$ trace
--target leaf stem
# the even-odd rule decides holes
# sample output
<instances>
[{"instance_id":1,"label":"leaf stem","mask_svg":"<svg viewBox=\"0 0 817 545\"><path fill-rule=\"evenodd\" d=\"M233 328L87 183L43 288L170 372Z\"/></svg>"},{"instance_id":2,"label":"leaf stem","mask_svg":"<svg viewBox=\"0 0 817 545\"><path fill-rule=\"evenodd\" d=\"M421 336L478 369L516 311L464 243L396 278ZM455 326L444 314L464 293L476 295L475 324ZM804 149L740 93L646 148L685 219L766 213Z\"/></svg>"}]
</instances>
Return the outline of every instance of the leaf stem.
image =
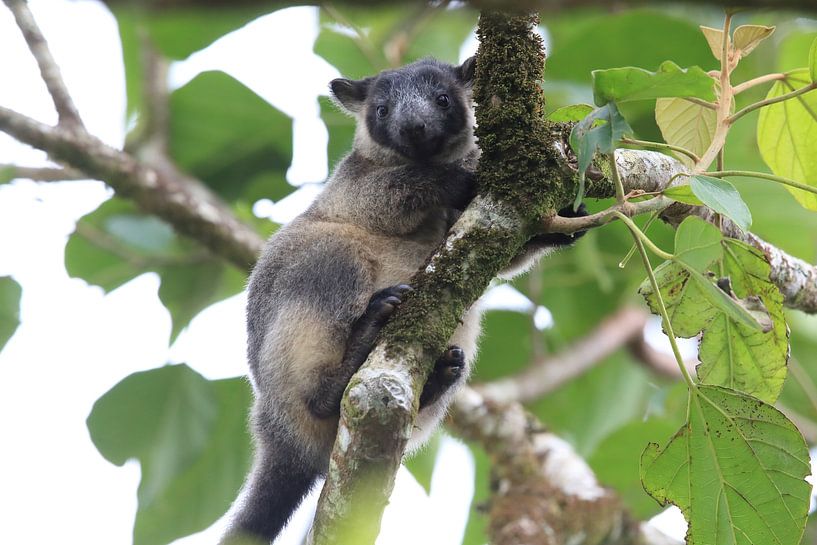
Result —
<instances>
[{"instance_id":1,"label":"leaf stem","mask_svg":"<svg viewBox=\"0 0 817 545\"><path fill-rule=\"evenodd\" d=\"M616 194L616 200L618 204L623 204L625 201L625 195L623 185L618 170L615 157L615 149L608 156Z\"/></svg>"},{"instance_id":2,"label":"leaf stem","mask_svg":"<svg viewBox=\"0 0 817 545\"><path fill-rule=\"evenodd\" d=\"M788 77L786 73L769 73L746 81L733 87L734 96L738 94L758 85L772 81L784 80Z\"/></svg>"},{"instance_id":3,"label":"leaf stem","mask_svg":"<svg viewBox=\"0 0 817 545\"><path fill-rule=\"evenodd\" d=\"M614 211L613 214L626 224L631 231L655 254L665 260L671 260L674 256L662 250L646 236L632 220L624 214L618 211Z\"/></svg>"},{"instance_id":4,"label":"leaf stem","mask_svg":"<svg viewBox=\"0 0 817 545\"><path fill-rule=\"evenodd\" d=\"M730 177L747 177L773 181L812 193L817 195L817 187L806 184L787 178L771 174L759 172L735 170L716 171L706 172L705 175L717 178Z\"/></svg>"},{"instance_id":5,"label":"leaf stem","mask_svg":"<svg viewBox=\"0 0 817 545\"><path fill-rule=\"evenodd\" d=\"M666 149L680 153L690 158L697 163L700 159L695 153L683 147L672 145L667 143L647 141L624 137L621 142L628 145L637 146L649 149L662 150Z\"/></svg>"},{"instance_id":6,"label":"leaf stem","mask_svg":"<svg viewBox=\"0 0 817 545\"><path fill-rule=\"evenodd\" d=\"M643 233L625 216L621 215L621 219L625 221L630 229L634 239L635 244L640 254L658 304L660 314L662 318L664 331L669 339L673 352L675 358L685 382L691 391L697 388L685 365L682 357L670 322L668 313L644 245L642 241Z\"/></svg>"},{"instance_id":7,"label":"leaf stem","mask_svg":"<svg viewBox=\"0 0 817 545\"><path fill-rule=\"evenodd\" d=\"M681 97L685 100L708 109L715 110L717 109L717 105L711 102L700 99L693 97Z\"/></svg>"},{"instance_id":8,"label":"leaf stem","mask_svg":"<svg viewBox=\"0 0 817 545\"><path fill-rule=\"evenodd\" d=\"M750 105L740 110L728 118L727 121L730 125L742 117L753 111L763 107L791 99L817 89L817 82L811 82L811 83L801 88L777 97L769 98L763 100Z\"/></svg>"}]
</instances>

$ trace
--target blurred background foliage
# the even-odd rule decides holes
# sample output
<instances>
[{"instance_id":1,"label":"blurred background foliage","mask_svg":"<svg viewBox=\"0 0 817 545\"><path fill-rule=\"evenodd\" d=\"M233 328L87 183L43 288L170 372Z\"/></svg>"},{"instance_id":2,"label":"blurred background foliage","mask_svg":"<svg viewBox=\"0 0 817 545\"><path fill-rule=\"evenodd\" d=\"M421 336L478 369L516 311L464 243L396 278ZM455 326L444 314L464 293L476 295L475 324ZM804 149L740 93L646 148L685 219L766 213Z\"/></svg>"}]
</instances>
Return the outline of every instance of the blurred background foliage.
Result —
<instances>
[{"instance_id":1,"label":"blurred background foliage","mask_svg":"<svg viewBox=\"0 0 817 545\"><path fill-rule=\"evenodd\" d=\"M244 379L208 381L183 364L131 375L99 399L87 422L99 452L116 465L135 457L143 464L134 542L138 545L160 545L207 527L226 511L241 485L249 463L249 443L245 423L251 395ZM170 94L169 150L178 166L204 182L265 237L279 226L252 215L252 205L261 198L278 201L296 190L285 178L292 156L292 120L225 72L205 72ZM558 390L527 406L543 423L575 445L604 482L618 490L637 517L650 517L660 509L642 490L638 476L638 458L647 441L665 441L683 420L684 389L650 371L623 349ZM533 312L488 311L474 382L492 380L527 368L537 352L556 353L589 332L623 304L641 304L635 291L645 275L636 259L622 270L617 266L632 244L629 233L617 223L589 233L574 249L553 255L512 286L552 313L554 325L543 331L534 326ZM149 270L161 276L160 298L172 316L171 342L202 309L244 289L245 274L175 233L167 224L138 210L126 200L115 197L81 219L66 246L65 265L71 275L109 291ZM717 66L697 25L720 26L721 10L679 7L659 10L580 10L542 16L542 30L548 49L545 88L549 110L580 102L592 103L591 70L633 65L652 70L668 58L683 67L697 65L709 71ZM346 76L357 78L430 55L451 62L460 61L462 44L472 37L478 14L466 8L448 8L393 5L379 10L328 6L321 9L321 30L313 49ZM120 7L115 9L121 35L127 86L127 112L135 131L144 106L141 44L145 36L168 60L181 60L264 13L256 7L155 13ZM742 179L736 184L754 216L753 232L812 264L817 256L817 216L800 207L781 185ZM737 16L738 23L777 24L776 34L737 68L734 81L805 65L817 24L785 14L745 12ZM811 445L817 440L817 366L812 355L817 353L816 318L792 313L789 317L795 366L779 404L795 415ZM726 152L726 168L767 171L755 144L756 112L734 126ZM329 132L328 157L330 168L352 146L353 122L321 98L321 115ZM489 459L472 445L477 466L477 490L464 544L479 545L485 542L485 518L478 507L488 496ZM21 288L9 278L0 278L0 347L14 334ZM654 118L654 100L626 104L621 109L640 139L661 140ZM406 465L427 488L436 452L434 444ZM672 230L656 224L649 231L659 247L672 248ZM763 97L765 86L738 96L738 108ZM589 202L592 211L608 206L607 202ZM148 409L137 414L131 410L136 402ZM286 76L287 85L297 85L297 75Z\"/></svg>"}]
</instances>

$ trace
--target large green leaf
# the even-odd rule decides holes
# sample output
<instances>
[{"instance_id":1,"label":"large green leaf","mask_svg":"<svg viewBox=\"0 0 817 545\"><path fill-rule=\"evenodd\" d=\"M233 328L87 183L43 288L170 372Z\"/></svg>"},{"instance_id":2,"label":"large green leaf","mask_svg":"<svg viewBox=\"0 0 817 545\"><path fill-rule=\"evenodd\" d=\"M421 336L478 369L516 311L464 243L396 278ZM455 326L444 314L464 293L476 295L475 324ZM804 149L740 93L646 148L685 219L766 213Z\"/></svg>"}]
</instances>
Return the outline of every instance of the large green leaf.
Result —
<instances>
[{"instance_id":1,"label":"large green leaf","mask_svg":"<svg viewBox=\"0 0 817 545\"><path fill-rule=\"evenodd\" d=\"M795 98L767 106L760 111L757 132L757 139L762 157L771 170L777 175L789 178L817 188L817 89ZM769 91L767 98L774 98L805 86L811 81L808 71L804 69L792 73L790 79L776 82ZM786 186L802 206L817 211L817 194Z\"/></svg>"},{"instance_id":2,"label":"large green leaf","mask_svg":"<svg viewBox=\"0 0 817 545\"><path fill-rule=\"evenodd\" d=\"M260 16L274 10L274 5L249 4L226 7L211 7L146 9L134 3L116 7L114 12L120 24L120 30L124 24L133 29L141 27L145 30L151 41L164 55L173 59L184 59L191 54L208 46L222 36L236 30Z\"/></svg>"},{"instance_id":3,"label":"large green leaf","mask_svg":"<svg viewBox=\"0 0 817 545\"><path fill-rule=\"evenodd\" d=\"M715 110L700 105L681 98L660 98L656 101L655 118L664 139L667 143L687 149L700 157L710 145L715 130L717 114ZM676 153L675 156L690 167L693 163L692 159L686 155Z\"/></svg>"},{"instance_id":4,"label":"large green leaf","mask_svg":"<svg viewBox=\"0 0 817 545\"><path fill-rule=\"evenodd\" d=\"M806 444L795 426L773 407L747 395L716 386L700 386L690 392L689 420L664 448L651 443L641 457L641 475L645 490L663 505L672 503L680 507L690 525L686 542L691 545L797 545L802 534L808 510L811 486L804 479L810 472L809 457Z\"/></svg>"},{"instance_id":5,"label":"large green leaf","mask_svg":"<svg viewBox=\"0 0 817 545\"><path fill-rule=\"evenodd\" d=\"M664 97L695 97L710 101L715 101L714 79L697 66L683 69L671 61L663 61L656 72L653 72L635 67L614 68L603 70L593 70L594 101L600 106L612 101L620 102L638 100L654 99Z\"/></svg>"},{"instance_id":6,"label":"large green leaf","mask_svg":"<svg viewBox=\"0 0 817 545\"><path fill-rule=\"evenodd\" d=\"M624 58L629 65L647 69L653 69L669 58L682 66L700 66L706 70L715 66L705 42L700 39L699 28L688 19L648 9L638 9L611 13L606 9L589 16L583 13L566 12L560 17L549 18L546 22L552 35L552 51L548 51L547 70L547 80L565 80L590 84L590 75L592 70L620 67ZM589 36L598 37L592 41Z\"/></svg>"},{"instance_id":7,"label":"large green leaf","mask_svg":"<svg viewBox=\"0 0 817 545\"><path fill-rule=\"evenodd\" d=\"M110 291L141 274L150 271L158 273L161 280L159 295L162 302L170 311L172 322L171 342L197 313L211 304L241 291L244 285L245 273L211 255L194 243L176 235L170 226L153 216L142 214L131 202L115 197L104 203L96 210L80 219L75 232L69 237L65 252L65 265L69 274Z\"/></svg>"},{"instance_id":8,"label":"large green leaf","mask_svg":"<svg viewBox=\"0 0 817 545\"><path fill-rule=\"evenodd\" d=\"M786 366L789 353L788 330L783 312L782 296L776 286L769 280L770 266L759 251L733 239L724 239L724 271L731 281L731 287L737 296L743 298L754 296L759 298L772 320L772 328L765 332L734 323L724 315L719 316L706 328L700 345L699 356L702 363L697 370L699 379L702 383L724 386L744 392L770 403L776 400L783 386L787 370Z\"/></svg>"},{"instance_id":9,"label":"large green leaf","mask_svg":"<svg viewBox=\"0 0 817 545\"><path fill-rule=\"evenodd\" d=\"M246 416L251 400L251 393L247 383L243 378L212 381L218 413L208 440L198 455L185 469L168 480L161 494L149 502L140 502L134 529L134 545L162 545L207 528L224 514L235 499L250 468L252 455L250 438L246 424Z\"/></svg>"},{"instance_id":10,"label":"large green leaf","mask_svg":"<svg viewBox=\"0 0 817 545\"><path fill-rule=\"evenodd\" d=\"M87 422L95 447L111 462L120 465L130 459L139 459L142 477L138 493L139 506L134 531L134 545L163 545L183 536L206 528L226 511L237 492L249 467L249 440L245 423L250 396L246 381L237 379L209 382L185 365L173 365L131 375L116 385L96 402Z\"/></svg>"},{"instance_id":11,"label":"large green leaf","mask_svg":"<svg viewBox=\"0 0 817 545\"><path fill-rule=\"evenodd\" d=\"M180 167L199 178L227 200L241 199L251 203L261 198L280 199L294 189L285 182L286 172L290 165L292 154L292 123L290 118L277 110L238 81L222 72L213 71L200 74L187 84L172 93L170 100L170 154Z\"/></svg>"},{"instance_id":12,"label":"large green leaf","mask_svg":"<svg viewBox=\"0 0 817 545\"><path fill-rule=\"evenodd\" d=\"M20 322L19 311L19 307L22 290L19 284L10 277L0 277L0 351L4 347L6 343L15 332Z\"/></svg>"}]
</instances>

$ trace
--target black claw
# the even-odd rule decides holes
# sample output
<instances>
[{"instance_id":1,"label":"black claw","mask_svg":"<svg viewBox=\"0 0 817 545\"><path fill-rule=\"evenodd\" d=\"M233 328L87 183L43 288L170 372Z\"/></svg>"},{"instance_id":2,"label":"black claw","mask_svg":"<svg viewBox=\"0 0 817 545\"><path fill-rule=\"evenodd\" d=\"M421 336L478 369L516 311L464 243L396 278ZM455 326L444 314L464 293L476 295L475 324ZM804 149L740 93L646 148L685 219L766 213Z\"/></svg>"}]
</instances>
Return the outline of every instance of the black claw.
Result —
<instances>
[{"instance_id":1,"label":"black claw","mask_svg":"<svg viewBox=\"0 0 817 545\"><path fill-rule=\"evenodd\" d=\"M371 296L364 317L375 322L384 322L402 302L405 294L412 290L411 286L404 284L383 288Z\"/></svg>"}]
</instances>

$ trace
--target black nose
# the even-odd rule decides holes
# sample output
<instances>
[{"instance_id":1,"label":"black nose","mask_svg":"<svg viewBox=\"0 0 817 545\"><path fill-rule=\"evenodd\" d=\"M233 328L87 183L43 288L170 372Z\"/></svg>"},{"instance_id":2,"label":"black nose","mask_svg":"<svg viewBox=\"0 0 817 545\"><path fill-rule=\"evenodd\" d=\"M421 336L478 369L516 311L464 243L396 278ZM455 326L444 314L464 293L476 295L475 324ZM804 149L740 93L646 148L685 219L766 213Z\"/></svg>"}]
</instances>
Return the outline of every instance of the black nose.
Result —
<instances>
[{"instance_id":1,"label":"black nose","mask_svg":"<svg viewBox=\"0 0 817 545\"><path fill-rule=\"evenodd\" d=\"M421 122L417 122L413 123L407 123L401 127L401 132L402 136L407 137L411 139L417 139L421 138L425 136L425 131L426 127L425 123Z\"/></svg>"}]
</instances>

